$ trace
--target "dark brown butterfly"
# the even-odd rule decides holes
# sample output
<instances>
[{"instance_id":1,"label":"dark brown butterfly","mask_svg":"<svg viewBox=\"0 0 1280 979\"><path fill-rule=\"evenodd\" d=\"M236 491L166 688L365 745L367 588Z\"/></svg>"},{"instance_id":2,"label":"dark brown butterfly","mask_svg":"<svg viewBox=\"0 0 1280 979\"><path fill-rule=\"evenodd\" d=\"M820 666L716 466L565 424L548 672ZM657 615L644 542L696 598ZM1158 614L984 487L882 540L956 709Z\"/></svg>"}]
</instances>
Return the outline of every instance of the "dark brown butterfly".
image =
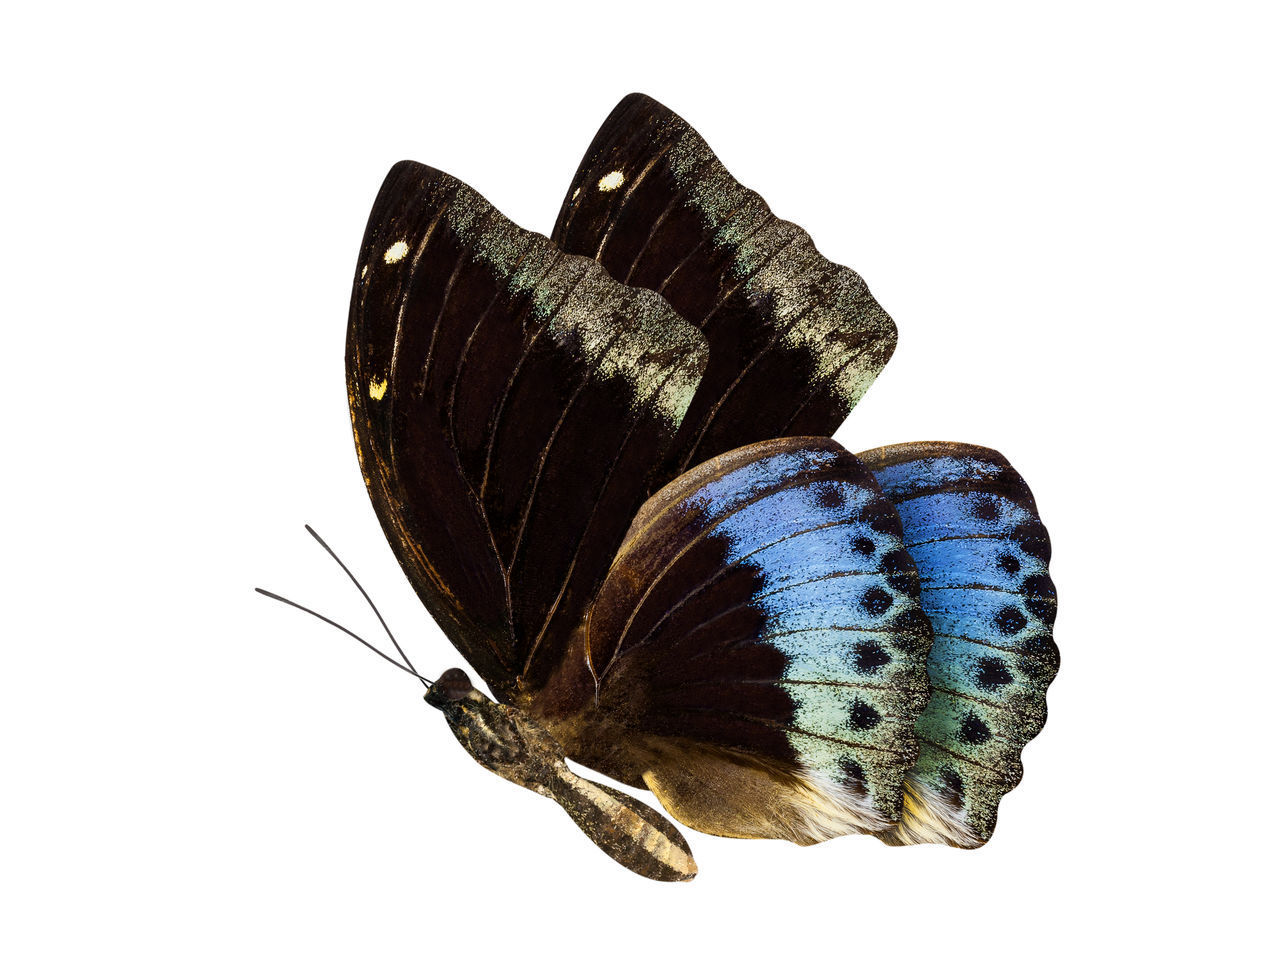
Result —
<instances>
[{"instance_id":1,"label":"dark brown butterfly","mask_svg":"<svg viewBox=\"0 0 1280 979\"><path fill-rule=\"evenodd\" d=\"M687 123L648 97L632 94L606 120L577 172L550 239L517 228L463 182L409 161L392 168L372 209L357 267L347 345L347 385L359 459L376 512L399 561L426 606L497 700L484 697L460 670L449 670L427 690L460 741L485 767L559 801L597 844L633 871L662 880L689 879L697 870L682 835L657 811L567 770L565 756L654 795L677 820L706 833L811 843L857 831L895 843L934 841L977 847L992 833L998 801L1020 778L1019 750L1044 724L1045 690L1056 669L1048 541L1024 482L996 452L952 443L917 443L852 455L829 438L892 354L896 329L855 272L824 259L803 230L774 216L759 196L736 182Z\"/></svg>"}]
</instances>

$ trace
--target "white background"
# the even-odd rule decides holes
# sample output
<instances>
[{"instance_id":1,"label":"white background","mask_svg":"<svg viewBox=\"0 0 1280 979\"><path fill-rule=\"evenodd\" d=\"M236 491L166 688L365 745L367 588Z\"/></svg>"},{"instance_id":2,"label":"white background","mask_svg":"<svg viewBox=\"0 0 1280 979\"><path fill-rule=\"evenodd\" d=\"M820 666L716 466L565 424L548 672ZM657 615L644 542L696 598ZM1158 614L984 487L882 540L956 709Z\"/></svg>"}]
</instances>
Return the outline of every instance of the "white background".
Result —
<instances>
[{"instance_id":1,"label":"white background","mask_svg":"<svg viewBox=\"0 0 1280 979\"><path fill-rule=\"evenodd\" d=\"M770 5L620 4L430 5L73 5L10 10L3 33L4 504L0 970L10 976L331 976L649 974L1016 975L1261 972L1262 939L1273 929L1276 820L1273 425L1277 247L1275 23L1266 4L905 5L792 3ZM846 838L813 848L689 835L702 871L692 885L658 885L627 874L598 853L555 806L481 771L456 745L415 684L337 633L251 593L259 583L308 602L373 636L377 623L301 526L311 520L361 576L425 672L459 663L399 572L367 501L349 435L342 356L349 287L368 208L388 166L403 157L429 162L471 183L517 222L547 233L583 150L617 99L636 89L658 97L698 128L736 176L810 231L825 255L859 269L900 327L898 353L839 435L853 449L913 439L961 439L1000 448L1029 480L1054 540L1062 663L1045 732L1025 751L1026 780L1003 804L995 840L977 853Z\"/></svg>"}]
</instances>

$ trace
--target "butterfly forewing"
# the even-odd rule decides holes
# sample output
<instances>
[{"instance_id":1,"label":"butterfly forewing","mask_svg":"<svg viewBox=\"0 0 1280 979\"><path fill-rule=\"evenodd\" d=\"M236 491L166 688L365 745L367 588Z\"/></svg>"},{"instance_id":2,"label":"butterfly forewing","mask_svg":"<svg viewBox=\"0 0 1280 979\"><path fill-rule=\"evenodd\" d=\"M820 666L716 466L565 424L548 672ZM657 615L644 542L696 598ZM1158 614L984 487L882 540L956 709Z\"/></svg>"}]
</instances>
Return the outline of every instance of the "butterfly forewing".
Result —
<instances>
[{"instance_id":1,"label":"butterfly forewing","mask_svg":"<svg viewBox=\"0 0 1280 979\"><path fill-rule=\"evenodd\" d=\"M906 547L920 571L921 601L935 631L928 672L933 695L917 724L921 758L909 775L908 814L886 838L891 842L943 842L972 847L988 840L994 828L999 800L1022 778L1021 750L1043 727L1046 716L1046 691L1057 670L1058 653L1051 634L1057 606L1055 589L1048 573L1050 543L1026 483L1001 455L986 448L952 443L908 443L859 454L900 514Z\"/></svg>"},{"instance_id":2,"label":"butterfly forewing","mask_svg":"<svg viewBox=\"0 0 1280 979\"><path fill-rule=\"evenodd\" d=\"M584 157L557 220L553 240L565 250L597 258L612 275L626 283L654 289L707 335L712 353L703 381L686 417L668 475L730 449L783 435L831 435L886 363L896 343L896 328L855 272L824 259L802 228L774 216L762 198L733 179L703 140L683 119L647 96L635 94L624 99L604 123Z\"/></svg>"},{"instance_id":3,"label":"butterfly forewing","mask_svg":"<svg viewBox=\"0 0 1280 979\"><path fill-rule=\"evenodd\" d=\"M348 386L357 444L373 502L402 566L441 626L500 698L513 699L519 678L534 689L562 653L644 494L650 472L668 451L706 363L704 338L654 293L622 287L590 260L560 252L545 238L514 226L471 188L439 170L401 162L388 175L373 209L360 255L348 337Z\"/></svg>"}]
</instances>

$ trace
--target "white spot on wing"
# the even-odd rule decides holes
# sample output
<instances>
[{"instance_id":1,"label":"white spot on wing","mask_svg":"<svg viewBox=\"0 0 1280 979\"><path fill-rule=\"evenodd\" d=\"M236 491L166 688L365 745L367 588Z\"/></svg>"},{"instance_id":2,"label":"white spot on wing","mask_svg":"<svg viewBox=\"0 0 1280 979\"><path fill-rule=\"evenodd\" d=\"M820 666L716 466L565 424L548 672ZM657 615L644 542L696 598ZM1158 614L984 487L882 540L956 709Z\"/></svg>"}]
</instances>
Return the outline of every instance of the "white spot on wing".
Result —
<instances>
[{"instance_id":1,"label":"white spot on wing","mask_svg":"<svg viewBox=\"0 0 1280 979\"><path fill-rule=\"evenodd\" d=\"M625 176L620 170L614 170L602 177L598 182L598 190L608 192L618 189L625 182Z\"/></svg>"},{"instance_id":2,"label":"white spot on wing","mask_svg":"<svg viewBox=\"0 0 1280 979\"><path fill-rule=\"evenodd\" d=\"M369 393L371 398L375 400L381 400L385 394L388 386L388 383L386 379L379 380L375 379L371 379L369 385Z\"/></svg>"},{"instance_id":3,"label":"white spot on wing","mask_svg":"<svg viewBox=\"0 0 1280 979\"><path fill-rule=\"evenodd\" d=\"M386 264L393 264L403 259L407 254L409 250L408 242L401 240L391 245L384 253L384 260Z\"/></svg>"}]
</instances>

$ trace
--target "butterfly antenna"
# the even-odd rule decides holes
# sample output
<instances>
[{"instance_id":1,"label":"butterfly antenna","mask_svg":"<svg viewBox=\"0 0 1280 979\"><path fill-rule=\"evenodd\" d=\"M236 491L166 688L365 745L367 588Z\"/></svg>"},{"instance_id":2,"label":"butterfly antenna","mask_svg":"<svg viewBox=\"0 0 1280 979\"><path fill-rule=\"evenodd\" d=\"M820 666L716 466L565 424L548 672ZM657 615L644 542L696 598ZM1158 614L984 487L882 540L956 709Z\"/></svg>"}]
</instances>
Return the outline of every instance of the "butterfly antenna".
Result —
<instances>
[{"instance_id":1,"label":"butterfly antenna","mask_svg":"<svg viewBox=\"0 0 1280 979\"><path fill-rule=\"evenodd\" d=\"M307 531L324 549L347 575L362 595L374 613L408 670L421 678L391 631L384 618L367 592L349 569L333 550L309 524L304 526Z\"/></svg>"},{"instance_id":2,"label":"butterfly antenna","mask_svg":"<svg viewBox=\"0 0 1280 979\"><path fill-rule=\"evenodd\" d=\"M399 662L394 658L385 653L351 630L313 610L289 599L261 588L254 588L256 592L307 613L336 628L359 642L397 668L416 677L426 686L430 687L430 681L423 677L410 667Z\"/></svg>"}]
</instances>

